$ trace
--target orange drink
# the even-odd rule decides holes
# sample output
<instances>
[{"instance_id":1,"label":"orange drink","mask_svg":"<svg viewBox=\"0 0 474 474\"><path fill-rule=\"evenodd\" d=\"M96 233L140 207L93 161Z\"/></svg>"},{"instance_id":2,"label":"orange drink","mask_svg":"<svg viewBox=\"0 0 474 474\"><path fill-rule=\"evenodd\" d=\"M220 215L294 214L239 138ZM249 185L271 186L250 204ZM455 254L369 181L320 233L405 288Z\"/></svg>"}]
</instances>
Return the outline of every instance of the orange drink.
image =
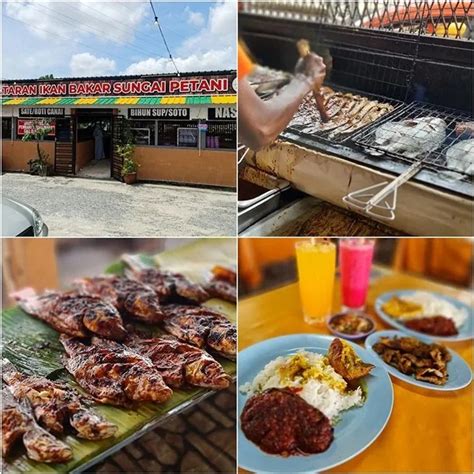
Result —
<instances>
[{"instance_id":1,"label":"orange drink","mask_svg":"<svg viewBox=\"0 0 474 474\"><path fill-rule=\"evenodd\" d=\"M309 324L323 324L332 311L333 291L336 266L336 245L325 239L312 239L309 241L304 241L296 243L296 253L299 281L300 297L305 321Z\"/></svg>"}]
</instances>

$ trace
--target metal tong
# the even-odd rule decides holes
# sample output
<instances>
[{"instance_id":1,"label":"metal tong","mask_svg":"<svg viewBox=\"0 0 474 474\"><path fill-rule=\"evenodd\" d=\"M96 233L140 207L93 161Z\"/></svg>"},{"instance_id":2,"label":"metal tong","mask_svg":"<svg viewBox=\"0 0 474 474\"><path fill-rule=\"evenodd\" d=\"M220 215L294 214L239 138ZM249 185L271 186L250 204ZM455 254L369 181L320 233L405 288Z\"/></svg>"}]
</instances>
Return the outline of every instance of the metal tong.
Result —
<instances>
[{"instance_id":1,"label":"metal tong","mask_svg":"<svg viewBox=\"0 0 474 474\"><path fill-rule=\"evenodd\" d=\"M397 202L397 192L400 187L415 175L416 175L423 166L423 159L411 165L408 169L391 182L387 181L352 192L342 198L344 203L353 208L361 210L366 214L379 219L391 221L395 220L395 213Z\"/></svg>"},{"instance_id":2,"label":"metal tong","mask_svg":"<svg viewBox=\"0 0 474 474\"><path fill-rule=\"evenodd\" d=\"M324 99L318 89L313 89L313 95L316 102L317 108L320 114L321 120L324 123L328 122L330 119L328 114L324 103ZM311 51L309 43L306 39L300 39L296 44L299 55L302 59L312 52Z\"/></svg>"}]
</instances>

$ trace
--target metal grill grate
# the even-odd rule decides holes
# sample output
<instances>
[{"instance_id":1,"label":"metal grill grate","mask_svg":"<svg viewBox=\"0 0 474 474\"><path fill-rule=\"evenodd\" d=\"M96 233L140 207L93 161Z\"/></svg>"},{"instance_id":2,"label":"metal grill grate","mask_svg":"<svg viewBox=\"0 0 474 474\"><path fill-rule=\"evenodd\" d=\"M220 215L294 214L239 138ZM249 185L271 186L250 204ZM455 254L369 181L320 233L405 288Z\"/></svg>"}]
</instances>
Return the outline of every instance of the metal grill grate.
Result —
<instances>
[{"instance_id":1,"label":"metal grill grate","mask_svg":"<svg viewBox=\"0 0 474 474\"><path fill-rule=\"evenodd\" d=\"M355 28L364 28L397 32L466 40L474 40L473 28L474 6L472 1L420 0L376 0L370 1L362 0L358 1L340 0L287 0L265 1L254 0L243 2L243 11L250 13L269 16L344 26Z\"/></svg>"},{"instance_id":2,"label":"metal grill grate","mask_svg":"<svg viewBox=\"0 0 474 474\"><path fill-rule=\"evenodd\" d=\"M424 103L414 102L405 108L398 114L368 127L351 139L371 155L380 156L385 155L411 164L423 160L424 167L436 171L449 172L453 178L470 182L474 171L474 123L472 117L455 110Z\"/></svg>"}]
</instances>

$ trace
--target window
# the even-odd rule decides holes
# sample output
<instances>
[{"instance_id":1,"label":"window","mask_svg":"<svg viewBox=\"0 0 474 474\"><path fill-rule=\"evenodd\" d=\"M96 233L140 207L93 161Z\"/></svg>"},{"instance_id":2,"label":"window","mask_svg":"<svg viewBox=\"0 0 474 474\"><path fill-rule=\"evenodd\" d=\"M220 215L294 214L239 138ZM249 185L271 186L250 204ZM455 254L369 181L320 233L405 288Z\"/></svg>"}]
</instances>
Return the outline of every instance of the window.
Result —
<instances>
[{"instance_id":1,"label":"window","mask_svg":"<svg viewBox=\"0 0 474 474\"><path fill-rule=\"evenodd\" d=\"M146 121L138 120L130 120L129 123L131 132L134 138L136 145L155 145L156 125L156 121L150 120Z\"/></svg>"},{"instance_id":2,"label":"window","mask_svg":"<svg viewBox=\"0 0 474 474\"><path fill-rule=\"evenodd\" d=\"M197 122L193 121L185 122L186 121L176 122L160 121L158 124L158 145L163 146L198 147L198 137Z\"/></svg>"},{"instance_id":3,"label":"window","mask_svg":"<svg viewBox=\"0 0 474 474\"><path fill-rule=\"evenodd\" d=\"M6 118L2 117L2 139L11 139L12 137L12 132L11 134L12 128L12 118Z\"/></svg>"},{"instance_id":4,"label":"window","mask_svg":"<svg viewBox=\"0 0 474 474\"><path fill-rule=\"evenodd\" d=\"M232 122L208 122L208 127L206 135L205 148L236 149L236 122L234 121Z\"/></svg>"}]
</instances>

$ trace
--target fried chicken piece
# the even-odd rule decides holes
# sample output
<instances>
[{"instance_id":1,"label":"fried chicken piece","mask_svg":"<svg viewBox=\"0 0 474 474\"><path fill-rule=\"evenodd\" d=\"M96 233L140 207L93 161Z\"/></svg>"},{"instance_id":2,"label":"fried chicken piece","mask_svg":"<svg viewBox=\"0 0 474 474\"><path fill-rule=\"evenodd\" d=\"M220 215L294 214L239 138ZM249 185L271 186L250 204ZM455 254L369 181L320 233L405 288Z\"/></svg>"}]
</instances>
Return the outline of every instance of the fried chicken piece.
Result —
<instances>
[{"instance_id":1,"label":"fried chicken piece","mask_svg":"<svg viewBox=\"0 0 474 474\"><path fill-rule=\"evenodd\" d=\"M229 386L230 378L218 362L206 352L194 346L181 342L170 336L151 338L142 338L136 335L132 335L124 343L132 350L150 359L155 367L161 374L166 384L173 387L181 387L186 383L193 386L215 389L224 389Z\"/></svg>"},{"instance_id":2,"label":"fried chicken piece","mask_svg":"<svg viewBox=\"0 0 474 474\"><path fill-rule=\"evenodd\" d=\"M426 381L438 385L444 385L447 380L447 374L440 370L433 368L420 368L415 373L415 377L417 380Z\"/></svg>"},{"instance_id":3,"label":"fried chicken piece","mask_svg":"<svg viewBox=\"0 0 474 474\"><path fill-rule=\"evenodd\" d=\"M162 377L149 359L131 351L121 344L116 342L98 338L92 338L92 345L86 345L76 339L61 335L60 340L66 351L63 361L66 368L75 378L78 384L96 400L102 403L120 406L129 407L136 401L151 401L159 403L164 402L170 398L173 392L164 382Z\"/></svg>"},{"instance_id":4,"label":"fried chicken piece","mask_svg":"<svg viewBox=\"0 0 474 474\"><path fill-rule=\"evenodd\" d=\"M347 342L335 337L330 346L327 355L330 364L338 374L339 374L348 382L356 380L368 375L375 366L374 365L363 362L353 349Z\"/></svg>"},{"instance_id":5,"label":"fried chicken piece","mask_svg":"<svg viewBox=\"0 0 474 474\"><path fill-rule=\"evenodd\" d=\"M228 320L224 315L214 310L208 308L183 305L171 305L163 307L167 317L164 321L165 329L179 339L201 348L206 346L214 352L229 359L234 360L236 356L237 335L235 325Z\"/></svg>"},{"instance_id":6,"label":"fried chicken piece","mask_svg":"<svg viewBox=\"0 0 474 474\"><path fill-rule=\"evenodd\" d=\"M108 338L119 340L123 339L126 334L121 317L117 310L111 305L97 297L79 294L74 291L64 293L48 292L38 296L33 290L28 290L28 296L24 297L25 293L20 292L16 295L20 307L30 315L45 322L58 332L76 337L89 337L92 333Z\"/></svg>"},{"instance_id":7,"label":"fried chicken piece","mask_svg":"<svg viewBox=\"0 0 474 474\"><path fill-rule=\"evenodd\" d=\"M19 400L27 399L31 406L35 419L42 427L55 434L64 434L64 429L69 423L74 429L78 437L93 440L103 439L113 436L117 430L117 426L107 421L84 405L82 397L73 389L65 385L50 381L44 377L36 376L27 376L16 370L11 362L5 359L2 365L3 379L8 385L15 398Z\"/></svg>"},{"instance_id":8,"label":"fried chicken piece","mask_svg":"<svg viewBox=\"0 0 474 474\"><path fill-rule=\"evenodd\" d=\"M210 296L222 299L229 302L234 303L236 302L236 273L231 269L220 266L215 266L212 270L213 277L206 286L206 290Z\"/></svg>"},{"instance_id":9,"label":"fried chicken piece","mask_svg":"<svg viewBox=\"0 0 474 474\"><path fill-rule=\"evenodd\" d=\"M143 322L152 324L161 322L164 317L161 307L161 301L154 289L138 281L124 277L114 276L98 276L100 277L84 278L75 281L75 285L80 291L86 294L97 296L111 304L123 315Z\"/></svg>"},{"instance_id":10,"label":"fried chicken piece","mask_svg":"<svg viewBox=\"0 0 474 474\"><path fill-rule=\"evenodd\" d=\"M199 304L209 299L209 295L201 285L192 282L182 274L163 270L158 268L144 268L141 264L135 257L128 255L123 255L122 260L128 267L125 273L127 277L137 280L153 288L155 292L159 295L161 301L168 303L180 303L185 302L189 304Z\"/></svg>"},{"instance_id":11,"label":"fried chicken piece","mask_svg":"<svg viewBox=\"0 0 474 474\"><path fill-rule=\"evenodd\" d=\"M8 456L15 444L21 439L29 458L35 461L48 463L65 462L69 461L72 457L72 450L64 443L39 426L33 418L29 402L25 399L21 403L17 402L8 388L3 387L2 392L2 454L4 458Z\"/></svg>"}]
</instances>

